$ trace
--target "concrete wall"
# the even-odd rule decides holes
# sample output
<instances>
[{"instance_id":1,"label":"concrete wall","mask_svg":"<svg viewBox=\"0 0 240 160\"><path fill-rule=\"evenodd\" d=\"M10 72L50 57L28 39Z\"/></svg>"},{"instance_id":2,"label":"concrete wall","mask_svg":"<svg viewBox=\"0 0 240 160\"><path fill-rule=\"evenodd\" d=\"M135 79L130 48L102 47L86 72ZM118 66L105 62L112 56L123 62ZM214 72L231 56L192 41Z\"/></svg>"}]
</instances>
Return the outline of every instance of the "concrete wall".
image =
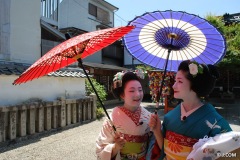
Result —
<instances>
[{"instance_id":1,"label":"concrete wall","mask_svg":"<svg viewBox=\"0 0 240 160\"><path fill-rule=\"evenodd\" d=\"M128 51L125 47L124 49L124 65L132 65L133 62L134 65L138 65L143 64L141 62L135 59L134 60L132 63L132 57L133 57Z\"/></svg>"},{"instance_id":2,"label":"concrete wall","mask_svg":"<svg viewBox=\"0 0 240 160\"><path fill-rule=\"evenodd\" d=\"M10 58L11 61L27 63L32 63L39 59L41 55L41 47L40 49L41 42L41 38L40 17L41 5L40 1L18 0L11 0L10 13L10 55L11 53Z\"/></svg>"},{"instance_id":3,"label":"concrete wall","mask_svg":"<svg viewBox=\"0 0 240 160\"><path fill-rule=\"evenodd\" d=\"M87 57L83 59L83 62L87 62L98 63L102 63L103 62L102 59L102 50L99 51L95 53L90 56Z\"/></svg>"},{"instance_id":4,"label":"concrete wall","mask_svg":"<svg viewBox=\"0 0 240 160\"><path fill-rule=\"evenodd\" d=\"M6 1L7 0L1 0L0 3L0 59L5 60L9 60L10 58L10 2L11 2L10 0Z\"/></svg>"},{"instance_id":5,"label":"concrete wall","mask_svg":"<svg viewBox=\"0 0 240 160\"><path fill-rule=\"evenodd\" d=\"M110 21L113 21L113 12L96 1L90 0L73 0L75 1L69 0L62 0L61 4L60 2L59 17L59 28L74 27L90 32L96 30L96 26L100 24L99 22L93 20L96 20L96 18L88 13L88 4L91 3L109 12L110 16ZM113 26L113 24L110 24L110 26Z\"/></svg>"},{"instance_id":6,"label":"concrete wall","mask_svg":"<svg viewBox=\"0 0 240 160\"><path fill-rule=\"evenodd\" d=\"M85 96L85 78L55 77L51 77L47 76L19 85L12 85L13 81L18 78L18 76L10 75L12 76L2 75L1 74L0 83L1 90L0 95L0 107L6 105L13 105L21 103L30 99L31 98L37 98L41 99L45 101L52 101L57 99L57 97L76 98L86 97Z\"/></svg>"}]
</instances>

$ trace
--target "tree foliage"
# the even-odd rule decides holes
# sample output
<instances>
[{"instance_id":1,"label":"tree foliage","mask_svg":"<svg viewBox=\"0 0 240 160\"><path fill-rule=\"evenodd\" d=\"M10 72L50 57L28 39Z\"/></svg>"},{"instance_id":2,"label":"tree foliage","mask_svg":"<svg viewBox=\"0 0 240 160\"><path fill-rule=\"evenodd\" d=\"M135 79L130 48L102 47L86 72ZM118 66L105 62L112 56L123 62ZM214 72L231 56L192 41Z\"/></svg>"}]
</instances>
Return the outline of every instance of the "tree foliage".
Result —
<instances>
[{"instance_id":1,"label":"tree foliage","mask_svg":"<svg viewBox=\"0 0 240 160\"><path fill-rule=\"evenodd\" d=\"M98 94L99 97L102 102L106 100L107 93L104 87L104 85L102 85L95 80L97 79L91 78L90 78L93 85ZM97 119L101 119L105 114L103 109L98 99L97 100L97 104L96 115ZM89 95L93 93L95 94L95 93L91 85L90 84L90 83L87 79L86 81L86 95Z\"/></svg>"},{"instance_id":2,"label":"tree foliage","mask_svg":"<svg viewBox=\"0 0 240 160\"><path fill-rule=\"evenodd\" d=\"M219 67L220 66L231 69L240 66L240 23L234 23L236 22L228 23L227 23L223 21L223 17L218 17L211 15L207 15L206 18L212 25L219 29L219 30L224 36L226 40L226 44L227 48L226 54L222 61L219 63Z\"/></svg>"},{"instance_id":3,"label":"tree foliage","mask_svg":"<svg viewBox=\"0 0 240 160\"><path fill-rule=\"evenodd\" d=\"M145 65L140 65L136 66L137 69L141 69L145 72L143 73L147 73L148 70L154 70L151 66Z\"/></svg>"},{"instance_id":4,"label":"tree foliage","mask_svg":"<svg viewBox=\"0 0 240 160\"><path fill-rule=\"evenodd\" d=\"M96 90L98 94L100 99L102 102L106 100L107 93L103 85L99 84L94 78L90 78L92 83L93 83L93 85ZM91 95L89 94L93 93L95 94L94 90L93 89L88 80L86 80L86 95ZM97 101L97 107L101 107L101 105L99 101Z\"/></svg>"}]
</instances>

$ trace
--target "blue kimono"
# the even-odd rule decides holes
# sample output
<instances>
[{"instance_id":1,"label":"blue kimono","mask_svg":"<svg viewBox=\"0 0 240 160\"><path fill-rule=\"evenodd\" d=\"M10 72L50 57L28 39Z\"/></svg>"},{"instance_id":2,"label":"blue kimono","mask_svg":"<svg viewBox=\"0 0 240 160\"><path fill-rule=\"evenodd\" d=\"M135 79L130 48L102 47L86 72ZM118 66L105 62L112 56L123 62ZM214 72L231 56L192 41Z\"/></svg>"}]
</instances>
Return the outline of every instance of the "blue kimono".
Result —
<instances>
[{"instance_id":1,"label":"blue kimono","mask_svg":"<svg viewBox=\"0 0 240 160\"><path fill-rule=\"evenodd\" d=\"M191 151L193 146L197 141L205 136L209 136L212 137L220 133L228 132L232 130L227 122L222 116L218 114L214 107L210 104L205 104L188 116L185 120L181 120L181 105L179 104L176 108L166 114L164 118L162 126L162 130L164 141L163 149L161 152L161 158L162 160L165 156L170 159L179 159L177 160L185 159Z\"/></svg>"}]
</instances>

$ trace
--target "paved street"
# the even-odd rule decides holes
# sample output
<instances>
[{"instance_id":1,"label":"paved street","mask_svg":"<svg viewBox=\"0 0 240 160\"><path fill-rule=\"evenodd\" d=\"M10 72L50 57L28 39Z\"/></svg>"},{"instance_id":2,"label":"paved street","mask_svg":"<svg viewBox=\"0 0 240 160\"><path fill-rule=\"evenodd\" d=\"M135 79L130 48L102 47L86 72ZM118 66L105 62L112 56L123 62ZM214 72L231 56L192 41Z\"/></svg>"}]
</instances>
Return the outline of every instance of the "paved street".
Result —
<instances>
[{"instance_id":1,"label":"paved street","mask_svg":"<svg viewBox=\"0 0 240 160\"><path fill-rule=\"evenodd\" d=\"M45 159L54 160L96 160L95 149L95 141L103 123L103 118L102 120L98 120L90 122L80 125L76 126L76 125L63 130L42 134L33 138L16 143L6 147L0 148L0 160L41 160ZM232 114L225 112L225 115L230 115L231 127L236 131L240 131L240 122L239 120L240 116L240 112ZM142 105L149 109L154 108L154 104L150 103L143 103ZM116 105L105 106L108 108L108 112L111 112L111 108ZM159 112L160 117L163 117L163 109L160 109ZM239 115L233 115L237 113Z\"/></svg>"}]
</instances>

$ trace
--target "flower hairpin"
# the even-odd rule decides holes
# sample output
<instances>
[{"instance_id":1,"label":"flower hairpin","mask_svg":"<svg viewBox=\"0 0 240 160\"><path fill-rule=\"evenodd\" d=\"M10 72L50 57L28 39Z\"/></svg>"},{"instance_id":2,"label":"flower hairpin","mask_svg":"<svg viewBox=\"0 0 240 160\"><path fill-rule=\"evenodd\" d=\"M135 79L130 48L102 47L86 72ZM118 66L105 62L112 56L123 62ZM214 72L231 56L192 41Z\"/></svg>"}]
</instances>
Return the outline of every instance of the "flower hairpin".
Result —
<instances>
[{"instance_id":1,"label":"flower hairpin","mask_svg":"<svg viewBox=\"0 0 240 160\"><path fill-rule=\"evenodd\" d=\"M198 75L196 74L202 74L203 72L203 66L200 64L194 61L192 62L190 62L189 65L189 71L192 76L195 77Z\"/></svg>"},{"instance_id":2,"label":"flower hairpin","mask_svg":"<svg viewBox=\"0 0 240 160\"><path fill-rule=\"evenodd\" d=\"M114 77L113 81L122 80L122 78L124 74L123 70L122 72L118 72L118 73L114 75Z\"/></svg>"},{"instance_id":3,"label":"flower hairpin","mask_svg":"<svg viewBox=\"0 0 240 160\"><path fill-rule=\"evenodd\" d=\"M118 73L114 75L113 82L113 87L114 89L120 87L122 87L122 78L126 72L130 72L128 71L121 71L123 72L118 72ZM132 72L137 75L139 78L144 79L145 75L144 76L144 71L140 69L138 69Z\"/></svg>"},{"instance_id":4,"label":"flower hairpin","mask_svg":"<svg viewBox=\"0 0 240 160\"><path fill-rule=\"evenodd\" d=\"M142 69L138 69L133 72L134 73L139 77L139 78L144 79L145 77L144 71Z\"/></svg>"},{"instance_id":5,"label":"flower hairpin","mask_svg":"<svg viewBox=\"0 0 240 160\"><path fill-rule=\"evenodd\" d=\"M118 73L114 75L113 82L113 87L114 89L122 86L122 78L125 73L123 70L122 72L118 72Z\"/></svg>"}]
</instances>

